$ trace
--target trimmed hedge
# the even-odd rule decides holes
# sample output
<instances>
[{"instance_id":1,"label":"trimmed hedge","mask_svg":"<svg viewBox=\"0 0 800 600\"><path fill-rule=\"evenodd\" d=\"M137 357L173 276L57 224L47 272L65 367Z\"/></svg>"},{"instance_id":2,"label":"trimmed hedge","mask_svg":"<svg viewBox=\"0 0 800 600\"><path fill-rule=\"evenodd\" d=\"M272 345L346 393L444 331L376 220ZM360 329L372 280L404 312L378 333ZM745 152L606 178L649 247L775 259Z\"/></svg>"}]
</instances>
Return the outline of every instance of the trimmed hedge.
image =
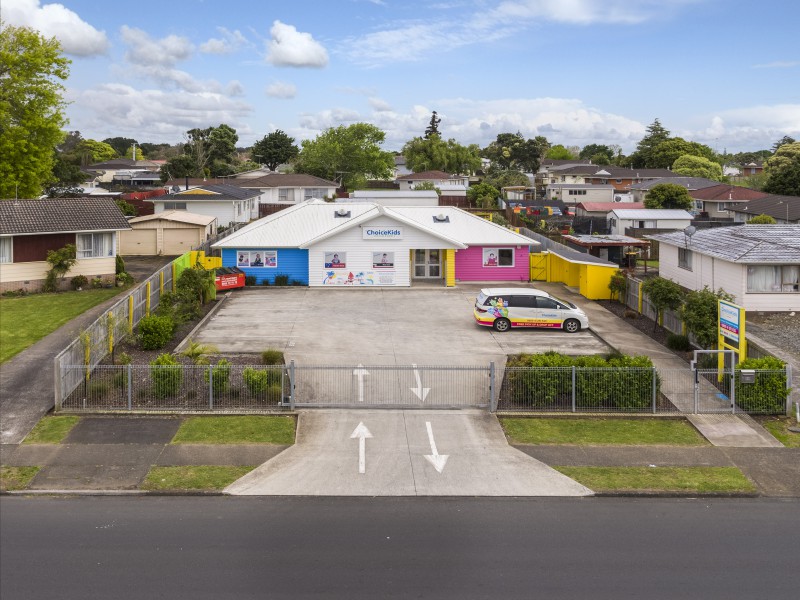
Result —
<instances>
[{"instance_id":1,"label":"trimmed hedge","mask_svg":"<svg viewBox=\"0 0 800 600\"><path fill-rule=\"evenodd\" d=\"M175 330L175 321L169 316L161 316L153 314L142 318L139 323L138 328L138 336L142 350L156 350L164 347L170 341Z\"/></svg>"},{"instance_id":2,"label":"trimmed hedge","mask_svg":"<svg viewBox=\"0 0 800 600\"><path fill-rule=\"evenodd\" d=\"M281 382L281 371L276 369L257 369L248 367L243 370L243 379L248 390L253 396L262 396L266 395L270 397L277 394L277 399L280 399L282 393Z\"/></svg>"},{"instance_id":3,"label":"trimmed hedge","mask_svg":"<svg viewBox=\"0 0 800 600\"><path fill-rule=\"evenodd\" d=\"M163 398L176 395L180 389L183 377L183 368L174 356L170 354L162 354L151 362L150 374L152 382L152 390L154 395L159 398Z\"/></svg>"},{"instance_id":4,"label":"trimmed hedge","mask_svg":"<svg viewBox=\"0 0 800 600\"><path fill-rule=\"evenodd\" d=\"M757 414L783 414L786 410L786 401L790 391L786 385L785 362L773 357L749 358L735 366L736 405L745 412ZM741 369L753 369L760 370L756 375L755 384L740 383Z\"/></svg>"}]
</instances>

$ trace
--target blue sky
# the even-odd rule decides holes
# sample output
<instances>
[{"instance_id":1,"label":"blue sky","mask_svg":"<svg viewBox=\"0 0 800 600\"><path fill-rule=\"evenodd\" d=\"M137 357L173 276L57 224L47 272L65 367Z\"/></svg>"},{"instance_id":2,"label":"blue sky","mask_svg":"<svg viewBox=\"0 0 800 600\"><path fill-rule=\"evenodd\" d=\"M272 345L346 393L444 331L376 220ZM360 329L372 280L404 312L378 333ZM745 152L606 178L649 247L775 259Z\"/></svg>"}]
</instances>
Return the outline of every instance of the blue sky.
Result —
<instances>
[{"instance_id":1,"label":"blue sky","mask_svg":"<svg viewBox=\"0 0 800 600\"><path fill-rule=\"evenodd\" d=\"M9 24L30 26L59 39L73 62L67 88L69 127L94 140L123 135L144 142L180 142L186 129L227 124L238 130L241 145L248 145L279 128L299 141L313 138L326 128L360 121L373 123L387 133L385 149L400 150L405 141L423 133L432 110L439 112L443 137L486 146L498 133L519 131L525 136L545 135L551 143L582 146L591 143L617 144L630 153L655 117L674 134L732 152L768 148L784 134L800 139L800 4L794 0L768 0L758 3L735 0L385 0L133 0L128 2L89 0L1 0L2 19Z\"/></svg>"}]
</instances>

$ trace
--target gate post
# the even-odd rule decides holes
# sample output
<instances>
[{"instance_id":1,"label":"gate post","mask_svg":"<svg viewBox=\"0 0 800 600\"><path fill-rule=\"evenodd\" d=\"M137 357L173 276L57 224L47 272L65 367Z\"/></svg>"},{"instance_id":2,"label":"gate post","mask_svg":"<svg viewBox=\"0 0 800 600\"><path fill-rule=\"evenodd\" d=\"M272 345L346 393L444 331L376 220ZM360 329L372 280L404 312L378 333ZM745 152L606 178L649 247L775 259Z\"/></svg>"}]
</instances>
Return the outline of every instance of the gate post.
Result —
<instances>
[{"instance_id":1,"label":"gate post","mask_svg":"<svg viewBox=\"0 0 800 600\"><path fill-rule=\"evenodd\" d=\"M213 410L213 368L210 364L208 367L209 379L209 410Z\"/></svg>"},{"instance_id":2,"label":"gate post","mask_svg":"<svg viewBox=\"0 0 800 600\"><path fill-rule=\"evenodd\" d=\"M496 412L497 408L497 401L495 383L496 385L496 379L495 362L491 360L489 367L490 389L490 403L489 408L492 413Z\"/></svg>"},{"instance_id":3,"label":"gate post","mask_svg":"<svg viewBox=\"0 0 800 600\"><path fill-rule=\"evenodd\" d=\"M575 413L576 411L576 397L577 393L576 386L576 368L573 364L571 375L571 398L572 412Z\"/></svg>"},{"instance_id":4,"label":"gate post","mask_svg":"<svg viewBox=\"0 0 800 600\"><path fill-rule=\"evenodd\" d=\"M792 398L792 369L791 365L788 361L785 365L785 374L786 380L785 385L787 390L786 399L786 412L787 416L791 416Z\"/></svg>"},{"instance_id":5,"label":"gate post","mask_svg":"<svg viewBox=\"0 0 800 600\"><path fill-rule=\"evenodd\" d=\"M735 405L736 394L735 375L736 373L734 365L732 361L731 365L730 380L730 384L731 414L735 414L736 410L736 403Z\"/></svg>"},{"instance_id":6,"label":"gate post","mask_svg":"<svg viewBox=\"0 0 800 600\"><path fill-rule=\"evenodd\" d=\"M295 361L291 359L289 367L289 383L290 389L289 393L290 405L290 410L295 410Z\"/></svg>"},{"instance_id":7,"label":"gate post","mask_svg":"<svg viewBox=\"0 0 800 600\"><path fill-rule=\"evenodd\" d=\"M657 372L656 367L652 367L652 410L653 414L657 414Z\"/></svg>"},{"instance_id":8,"label":"gate post","mask_svg":"<svg viewBox=\"0 0 800 600\"><path fill-rule=\"evenodd\" d=\"M56 413L61 412L63 398L62 397L63 388L62 385L63 374L59 356L54 359L54 390L55 396L54 409Z\"/></svg>"},{"instance_id":9,"label":"gate post","mask_svg":"<svg viewBox=\"0 0 800 600\"><path fill-rule=\"evenodd\" d=\"M127 405L128 411L132 411L132 367L131 363L128 363L127 368Z\"/></svg>"}]
</instances>

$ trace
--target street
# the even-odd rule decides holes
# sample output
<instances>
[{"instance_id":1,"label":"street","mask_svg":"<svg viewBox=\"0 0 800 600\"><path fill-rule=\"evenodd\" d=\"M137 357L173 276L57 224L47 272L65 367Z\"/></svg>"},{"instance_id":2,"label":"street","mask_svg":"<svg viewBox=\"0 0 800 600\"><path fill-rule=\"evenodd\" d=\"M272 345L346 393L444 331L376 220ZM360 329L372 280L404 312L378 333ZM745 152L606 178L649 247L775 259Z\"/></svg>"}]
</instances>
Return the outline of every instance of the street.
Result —
<instances>
[{"instance_id":1,"label":"street","mask_svg":"<svg viewBox=\"0 0 800 600\"><path fill-rule=\"evenodd\" d=\"M0 595L5 600L56 597L61 599L224 598L631 598L797 598L798 537L794 521L800 507L797 500L585 498L581 499L443 498L360 498L98 497L27 498L5 496L0 502Z\"/></svg>"}]
</instances>

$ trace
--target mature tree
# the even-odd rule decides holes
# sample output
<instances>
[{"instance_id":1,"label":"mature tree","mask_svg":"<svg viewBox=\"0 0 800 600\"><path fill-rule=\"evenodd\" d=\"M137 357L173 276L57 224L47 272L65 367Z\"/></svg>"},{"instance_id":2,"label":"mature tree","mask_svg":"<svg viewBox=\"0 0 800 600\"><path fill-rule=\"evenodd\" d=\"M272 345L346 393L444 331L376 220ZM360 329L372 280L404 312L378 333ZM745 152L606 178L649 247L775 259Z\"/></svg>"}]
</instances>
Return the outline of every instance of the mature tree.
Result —
<instances>
[{"instance_id":1,"label":"mature tree","mask_svg":"<svg viewBox=\"0 0 800 600\"><path fill-rule=\"evenodd\" d=\"M406 160L406 166L413 172L420 172L430 170L439 170L451 173L472 173L481 167L480 148L476 145L463 146L453 139L444 141L437 134L426 138L420 137L415 137L404 145L402 153Z\"/></svg>"},{"instance_id":2,"label":"mature tree","mask_svg":"<svg viewBox=\"0 0 800 600\"><path fill-rule=\"evenodd\" d=\"M254 144L250 153L257 163L266 165L271 171L275 171L279 165L290 161L298 155L299 149L295 144L295 140L280 129L268 134Z\"/></svg>"},{"instance_id":3,"label":"mature tree","mask_svg":"<svg viewBox=\"0 0 800 600\"><path fill-rule=\"evenodd\" d=\"M489 208L497 206L497 200L500 195L499 189L485 182L482 182L476 185L470 186L467 190L467 197L472 205L481 208Z\"/></svg>"},{"instance_id":4,"label":"mature tree","mask_svg":"<svg viewBox=\"0 0 800 600\"><path fill-rule=\"evenodd\" d=\"M436 191L437 195L441 196L441 189L435 186L435 184L431 181L423 181L414 184L414 190L423 191Z\"/></svg>"},{"instance_id":5,"label":"mature tree","mask_svg":"<svg viewBox=\"0 0 800 600\"><path fill-rule=\"evenodd\" d=\"M694 202L686 188L677 184L665 183L655 185L648 191L644 201L645 207L649 209L677 209L690 210L694 207Z\"/></svg>"},{"instance_id":6,"label":"mature tree","mask_svg":"<svg viewBox=\"0 0 800 600\"><path fill-rule=\"evenodd\" d=\"M125 156L134 143L138 143L136 139L121 137L115 137L111 138L107 138L102 141L114 148L118 156Z\"/></svg>"},{"instance_id":7,"label":"mature tree","mask_svg":"<svg viewBox=\"0 0 800 600\"><path fill-rule=\"evenodd\" d=\"M608 165L612 164L615 156L614 150L606 145L594 144L590 144L581 149L578 157L585 160L591 160L593 164Z\"/></svg>"},{"instance_id":8,"label":"mature tree","mask_svg":"<svg viewBox=\"0 0 800 600\"><path fill-rule=\"evenodd\" d=\"M552 146L547 150L546 157L550 159L559 160L568 160L577 158L568 148L561 144L556 145Z\"/></svg>"},{"instance_id":9,"label":"mature tree","mask_svg":"<svg viewBox=\"0 0 800 600\"><path fill-rule=\"evenodd\" d=\"M188 177L200 177L204 176L203 170L198 167L194 157L184 154L167 160L165 164L161 166L160 170L162 183L170 179L176 179Z\"/></svg>"},{"instance_id":10,"label":"mature tree","mask_svg":"<svg viewBox=\"0 0 800 600\"><path fill-rule=\"evenodd\" d=\"M64 159L64 154L55 150L51 181L46 184L46 192L49 197L79 197L83 195L83 190L78 186L85 181L86 177L77 164L74 164Z\"/></svg>"},{"instance_id":11,"label":"mature tree","mask_svg":"<svg viewBox=\"0 0 800 600\"><path fill-rule=\"evenodd\" d=\"M481 155L491 160L491 170L519 170L532 173L538 171L541 159L549 148L549 143L545 137L540 136L530 139L525 139L520 132L514 133L504 133L498 134L496 139L481 151Z\"/></svg>"},{"instance_id":12,"label":"mature tree","mask_svg":"<svg viewBox=\"0 0 800 600\"><path fill-rule=\"evenodd\" d=\"M652 168L670 168L678 158L685 155L700 156L710 160L715 160L716 156L713 150L709 147L700 143L687 141L679 137L674 137L660 143L652 149L648 163L645 167Z\"/></svg>"},{"instance_id":13,"label":"mature tree","mask_svg":"<svg viewBox=\"0 0 800 600\"><path fill-rule=\"evenodd\" d=\"M773 156L765 162L765 170L767 178L763 191L773 194L800 196L800 142L781 145Z\"/></svg>"},{"instance_id":14,"label":"mature tree","mask_svg":"<svg viewBox=\"0 0 800 600\"><path fill-rule=\"evenodd\" d=\"M717 341L718 319L718 300L733 301L733 296L720 289L715 293L706 286L703 290L696 290L690 291L686 294L684 303L680 312L682 320L686 327L687 331L693 335L700 346L705 349L713 348Z\"/></svg>"},{"instance_id":15,"label":"mature tree","mask_svg":"<svg viewBox=\"0 0 800 600\"><path fill-rule=\"evenodd\" d=\"M64 114L65 104L62 95L64 88L61 82L68 78L70 61L62 55L61 46L55 38L46 38L30 28L10 26L0 21L0 198L35 197L39 196L45 183L51 179L54 160L53 149L65 139L62 129L66 122Z\"/></svg>"},{"instance_id":16,"label":"mature tree","mask_svg":"<svg viewBox=\"0 0 800 600\"><path fill-rule=\"evenodd\" d=\"M107 161L117 157L117 153L113 147L106 143L97 141L92 139L83 139L78 145L76 150L84 156L88 157L90 163L97 163Z\"/></svg>"},{"instance_id":17,"label":"mature tree","mask_svg":"<svg viewBox=\"0 0 800 600\"><path fill-rule=\"evenodd\" d=\"M772 153L776 153L780 147L788 144L792 144L797 143L795 139L789 136L784 136L774 144L773 143L772 149Z\"/></svg>"},{"instance_id":18,"label":"mature tree","mask_svg":"<svg viewBox=\"0 0 800 600\"><path fill-rule=\"evenodd\" d=\"M646 134L643 138L637 145L636 151L628 157L630 165L634 168L647 168L652 167L652 154L654 149L661 143L670 138L670 132L662 126L658 118L656 118L653 123L647 127Z\"/></svg>"},{"instance_id":19,"label":"mature tree","mask_svg":"<svg viewBox=\"0 0 800 600\"><path fill-rule=\"evenodd\" d=\"M699 177L719 181L724 179L721 165L704 157L688 155L684 155L673 161L672 170L677 174L693 177Z\"/></svg>"},{"instance_id":20,"label":"mature tree","mask_svg":"<svg viewBox=\"0 0 800 600\"><path fill-rule=\"evenodd\" d=\"M144 142L137 146L142 150L143 156L147 156L151 160L164 160L175 157L182 153L182 149L180 145L171 145L167 143L163 143L157 144Z\"/></svg>"},{"instance_id":21,"label":"mature tree","mask_svg":"<svg viewBox=\"0 0 800 600\"><path fill-rule=\"evenodd\" d=\"M438 126L441 121L441 118L439 118L436 111L433 111L431 118L427 127L424 134L425 138L429 138L432 136L440 136Z\"/></svg>"},{"instance_id":22,"label":"mature tree","mask_svg":"<svg viewBox=\"0 0 800 600\"><path fill-rule=\"evenodd\" d=\"M501 190L506 187L515 186L521 186L528 187L532 185L531 181L527 175L519 171L510 171L501 171L491 173L485 177L484 182L489 184L496 188Z\"/></svg>"},{"instance_id":23,"label":"mature tree","mask_svg":"<svg viewBox=\"0 0 800 600\"><path fill-rule=\"evenodd\" d=\"M138 144L135 148L135 160L140 161L149 159L148 158L146 153ZM124 157L130 159L134 159L134 146L132 145L124 152Z\"/></svg>"},{"instance_id":24,"label":"mature tree","mask_svg":"<svg viewBox=\"0 0 800 600\"><path fill-rule=\"evenodd\" d=\"M313 140L302 141L302 148L295 162L295 172L306 173L337 181L350 189L365 183L367 178L390 178L394 165L394 155L379 148L385 139L385 133L374 125L366 123L355 123L350 125L326 129Z\"/></svg>"},{"instance_id":25,"label":"mature tree","mask_svg":"<svg viewBox=\"0 0 800 600\"><path fill-rule=\"evenodd\" d=\"M211 129L208 136L209 146L209 157L212 162L217 161L224 163L230 163L234 161L234 157L236 153L236 144L238 141L238 135L236 130L225 124L221 124Z\"/></svg>"},{"instance_id":26,"label":"mature tree","mask_svg":"<svg viewBox=\"0 0 800 600\"><path fill-rule=\"evenodd\" d=\"M645 280L641 286L642 293L646 295L651 305L656 311L659 320L660 320L664 310L676 310L680 308L683 302L684 294L683 290L678 284L671 280L659 277L654 277ZM658 320L654 324L653 330L655 331Z\"/></svg>"},{"instance_id":27,"label":"mature tree","mask_svg":"<svg viewBox=\"0 0 800 600\"><path fill-rule=\"evenodd\" d=\"M68 153L76 149L79 144L83 139L82 134L78 131L69 131L65 133L63 140L56 146L56 150L60 153Z\"/></svg>"},{"instance_id":28,"label":"mature tree","mask_svg":"<svg viewBox=\"0 0 800 600\"><path fill-rule=\"evenodd\" d=\"M769 215L764 214L760 214L752 218L747 221L748 224L776 224L777 222L775 218Z\"/></svg>"}]
</instances>

